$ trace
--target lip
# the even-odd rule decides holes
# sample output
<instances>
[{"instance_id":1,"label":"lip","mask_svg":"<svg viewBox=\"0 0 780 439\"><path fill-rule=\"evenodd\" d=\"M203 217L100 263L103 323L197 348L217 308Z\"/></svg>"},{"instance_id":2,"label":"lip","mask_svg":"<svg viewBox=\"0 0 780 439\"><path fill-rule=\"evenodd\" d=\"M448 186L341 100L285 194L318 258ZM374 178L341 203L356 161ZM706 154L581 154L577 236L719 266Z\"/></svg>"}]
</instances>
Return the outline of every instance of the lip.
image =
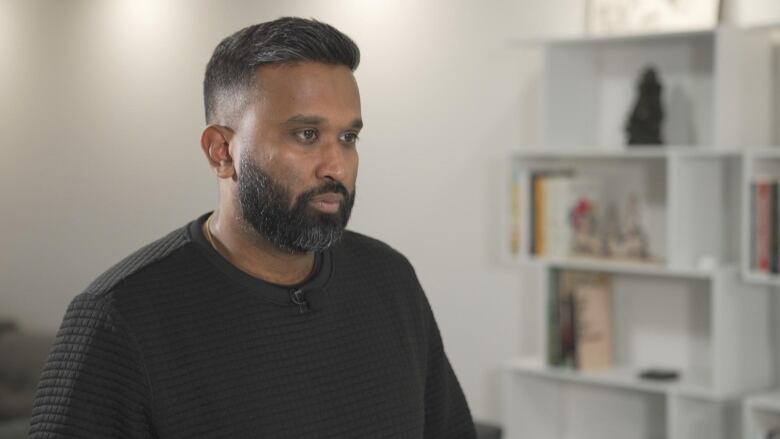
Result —
<instances>
[{"instance_id":1,"label":"lip","mask_svg":"<svg viewBox=\"0 0 780 439\"><path fill-rule=\"evenodd\" d=\"M333 193L328 193L324 194L318 195L312 198L311 202L315 203L338 204L342 202L344 198L341 194Z\"/></svg>"},{"instance_id":2,"label":"lip","mask_svg":"<svg viewBox=\"0 0 780 439\"><path fill-rule=\"evenodd\" d=\"M309 203L312 207L324 213L335 213L339 211L341 203L344 199L342 195L333 193L326 194L322 194L314 197Z\"/></svg>"}]
</instances>

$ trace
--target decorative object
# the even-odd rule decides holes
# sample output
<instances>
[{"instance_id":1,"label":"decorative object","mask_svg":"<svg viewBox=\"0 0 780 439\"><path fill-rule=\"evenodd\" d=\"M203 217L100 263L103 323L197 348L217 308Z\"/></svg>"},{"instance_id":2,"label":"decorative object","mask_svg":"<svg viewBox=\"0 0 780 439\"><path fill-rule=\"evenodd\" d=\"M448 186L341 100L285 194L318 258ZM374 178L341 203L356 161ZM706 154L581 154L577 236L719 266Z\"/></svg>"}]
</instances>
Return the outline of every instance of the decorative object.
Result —
<instances>
[{"instance_id":1,"label":"decorative object","mask_svg":"<svg viewBox=\"0 0 780 439\"><path fill-rule=\"evenodd\" d=\"M720 0L590 0L588 4L588 15L587 24L588 34L592 36L600 36L668 32L680 32L694 30L714 28L717 24L719 16Z\"/></svg>"},{"instance_id":2,"label":"decorative object","mask_svg":"<svg viewBox=\"0 0 780 439\"><path fill-rule=\"evenodd\" d=\"M663 368L651 368L640 371L639 377L646 380L661 381L677 381L680 377L680 372L676 370Z\"/></svg>"},{"instance_id":3,"label":"decorative object","mask_svg":"<svg viewBox=\"0 0 780 439\"><path fill-rule=\"evenodd\" d=\"M584 255L599 256L603 253L602 249L603 247L599 229L598 207L596 201L587 197L578 198L570 211L570 220L573 231L572 253L576 255Z\"/></svg>"},{"instance_id":4,"label":"decorative object","mask_svg":"<svg viewBox=\"0 0 780 439\"><path fill-rule=\"evenodd\" d=\"M662 85L654 68L650 66L643 71L638 86L638 97L626 125L629 145L659 145L664 144L661 133L661 127L664 117L664 111L661 102Z\"/></svg>"}]
</instances>

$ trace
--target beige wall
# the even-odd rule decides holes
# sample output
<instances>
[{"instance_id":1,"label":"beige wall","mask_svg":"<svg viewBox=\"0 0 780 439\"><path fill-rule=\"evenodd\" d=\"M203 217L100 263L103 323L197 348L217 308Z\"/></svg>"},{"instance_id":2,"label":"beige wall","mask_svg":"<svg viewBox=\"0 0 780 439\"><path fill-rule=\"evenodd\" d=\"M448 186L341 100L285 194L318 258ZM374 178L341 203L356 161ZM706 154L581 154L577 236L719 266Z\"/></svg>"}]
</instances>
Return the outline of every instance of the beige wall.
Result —
<instances>
[{"instance_id":1,"label":"beige wall","mask_svg":"<svg viewBox=\"0 0 780 439\"><path fill-rule=\"evenodd\" d=\"M362 95L366 127L362 136L358 199L351 228L387 241L410 257L434 307L450 357L476 416L495 420L499 417L498 367L519 349L518 296L523 287L517 274L497 267L499 169L504 150L535 139L535 80L539 62L536 51L508 47L510 35L578 28L576 1L497 0L490 2L431 0L234 1L212 0L0 0L0 300L0 316L15 316L29 329L55 331L69 300L101 272L133 250L215 206L215 181L200 153L198 141L202 126L201 79L210 52L221 38L245 25L285 15L313 17L332 23L354 38L362 48L363 60L357 74Z\"/></svg>"}]
</instances>

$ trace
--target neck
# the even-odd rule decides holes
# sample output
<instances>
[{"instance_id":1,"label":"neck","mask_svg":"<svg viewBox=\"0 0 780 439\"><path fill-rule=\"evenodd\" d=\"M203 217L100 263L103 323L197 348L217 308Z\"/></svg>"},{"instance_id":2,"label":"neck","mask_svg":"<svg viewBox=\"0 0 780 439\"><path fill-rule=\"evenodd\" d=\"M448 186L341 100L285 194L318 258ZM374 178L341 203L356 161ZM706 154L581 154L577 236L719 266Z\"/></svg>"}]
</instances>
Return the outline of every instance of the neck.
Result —
<instances>
[{"instance_id":1,"label":"neck","mask_svg":"<svg viewBox=\"0 0 780 439\"><path fill-rule=\"evenodd\" d=\"M312 271L314 263L314 253L291 254L279 249L257 233L252 227L244 223L235 212L227 212L224 207L220 207L212 214L212 218L203 227L209 226L209 230L203 230L207 237L210 232L214 247L223 257L236 267L250 275L268 282L283 285L293 285L304 281Z\"/></svg>"}]
</instances>

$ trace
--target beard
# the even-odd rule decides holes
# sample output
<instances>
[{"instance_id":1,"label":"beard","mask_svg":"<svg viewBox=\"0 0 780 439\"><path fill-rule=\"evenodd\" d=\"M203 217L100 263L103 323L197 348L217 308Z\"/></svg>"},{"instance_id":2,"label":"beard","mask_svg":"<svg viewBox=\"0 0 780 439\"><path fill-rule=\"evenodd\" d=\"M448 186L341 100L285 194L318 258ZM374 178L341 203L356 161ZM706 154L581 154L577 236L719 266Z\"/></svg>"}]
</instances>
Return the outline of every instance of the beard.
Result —
<instances>
[{"instance_id":1,"label":"beard","mask_svg":"<svg viewBox=\"0 0 780 439\"><path fill-rule=\"evenodd\" d=\"M318 187L306 191L293 200L291 193L255 164L250 154L246 152L242 158L238 180L238 198L241 217L252 229L279 249L292 254L297 254L315 251L323 251L339 241L348 222L355 199L355 193L350 194L344 186L336 181L330 180ZM319 212L310 207L309 203L315 196L327 193L341 194L343 198L338 211L334 213Z\"/></svg>"}]
</instances>

